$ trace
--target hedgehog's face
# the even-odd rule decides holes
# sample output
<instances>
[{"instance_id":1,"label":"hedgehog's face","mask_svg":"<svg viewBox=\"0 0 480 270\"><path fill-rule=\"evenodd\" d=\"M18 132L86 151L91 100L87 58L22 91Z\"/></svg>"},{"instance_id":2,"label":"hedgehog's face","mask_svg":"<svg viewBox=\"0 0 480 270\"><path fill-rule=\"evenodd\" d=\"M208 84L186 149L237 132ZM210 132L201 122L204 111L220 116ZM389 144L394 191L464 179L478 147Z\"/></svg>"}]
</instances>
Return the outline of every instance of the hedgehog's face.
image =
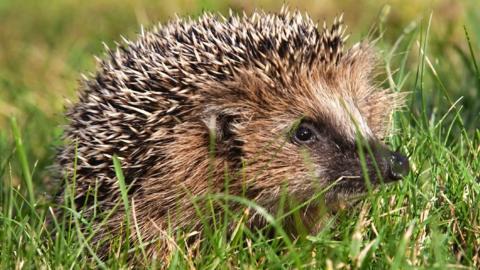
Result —
<instances>
[{"instance_id":1,"label":"hedgehog's face","mask_svg":"<svg viewBox=\"0 0 480 270\"><path fill-rule=\"evenodd\" d=\"M325 189L326 184L333 184L331 192L327 192L330 196L355 195L366 190L369 184L374 187L381 183L385 183L398 180L405 176L409 170L408 160L399 153L391 150L381 141L384 136L385 128L375 126L381 124L386 125L389 120L391 109L386 107L389 103L381 104L387 92L379 96L380 90L370 91L370 97L360 96L354 96L367 91L356 89L348 89L349 86L340 83L332 83L328 85L314 84L311 90L316 93L312 103L296 107L302 109L297 114L303 113L302 118L293 124L287 137L292 150L303 156L304 162L311 163L308 169L313 177L325 181L320 187ZM368 112L379 110L378 106L385 110L369 116ZM367 86L357 81L353 86L359 88ZM370 98L369 102L358 102L366 98Z\"/></svg>"},{"instance_id":2,"label":"hedgehog's face","mask_svg":"<svg viewBox=\"0 0 480 270\"><path fill-rule=\"evenodd\" d=\"M325 193L329 202L334 202L340 197L355 195L365 192L370 184L373 188L380 184L399 180L407 174L409 169L408 160L400 153L390 150L380 139L383 134L375 134L369 126L372 120L363 115L357 106L341 97L331 99L326 103L326 96L321 99L306 105L301 105L292 98L291 104L296 107L287 114L272 116L268 119L251 120L248 136L242 140L245 142L243 149L248 157L251 175L254 183L252 187L272 195L279 191L282 184L288 187L289 193L301 201L309 199L313 194L330 186L329 190Z\"/></svg>"},{"instance_id":3,"label":"hedgehog's face","mask_svg":"<svg viewBox=\"0 0 480 270\"><path fill-rule=\"evenodd\" d=\"M371 68L369 59L359 59L363 56L357 52L356 61L348 62L332 71L323 71L309 76L297 75L297 80L286 86L276 86L272 92L272 86L264 83L252 76L242 79L239 88L247 89L244 100L239 93L242 89L234 91L240 101L231 110L245 112L246 117L233 124L231 134L240 145L235 148L245 161L252 197L259 200L273 200L281 191L282 184L288 186L289 193L302 201L307 199L316 192L333 185L326 194L329 200L335 201L338 197L357 195L366 191L369 184L374 187L379 184L399 180L409 172L408 160L402 155L391 150L382 141L386 135L392 111L399 102L398 97L387 91L380 90L371 85L369 75Z\"/></svg>"},{"instance_id":4,"label":"hedgehog's face","mask_svg":"<svg viewBox=\"0 0 480 270\"><path fill-rule=\"evenodd\" d=\"M323 189L331 183L331 191L327 192L333 200L338 196L349 195L357 195L367 189L368 185L374 187L381 183L386 183L399 180L409 172L408 161L402 154L390 150L380 141L374 137L362 138L360 132L359 125L352 123L356 128L358 138L348 137L342 134L333 126L322 121L304 118L295 125L288 134L288 143L292 144L307 165L306 170L310 171L310 177L313 181L306 180L314 185L318 182L318 188Z\"/></svg>"}]
</instances>

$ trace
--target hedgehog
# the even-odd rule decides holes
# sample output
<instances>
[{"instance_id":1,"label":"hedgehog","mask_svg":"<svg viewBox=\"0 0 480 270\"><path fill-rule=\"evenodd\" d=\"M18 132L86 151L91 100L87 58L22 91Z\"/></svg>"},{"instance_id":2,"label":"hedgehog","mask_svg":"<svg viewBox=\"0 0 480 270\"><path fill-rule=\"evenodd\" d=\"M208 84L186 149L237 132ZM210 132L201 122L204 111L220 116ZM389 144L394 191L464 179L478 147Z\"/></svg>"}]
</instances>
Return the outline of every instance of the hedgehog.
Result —
<instances>
[{"instance_id":1,"label":"hedgehog","mask_svg":"<svg viewBox=\"0 0 480 270\"><path fill-rule=\"evenodd\" d=\"M385 141L390 132L392 114L402 103L401 94L381 87L375 81L374 71L379 63L372 41L365 39L345 50L345 27L341 16L330 26L320 26L307 15L283 7L278 13L255 11L249 15L204 13L195 19L175 19L146 31L141 30L136 41L123 40L115 49L108 49L105 58L99 61L96 73L81 80L79 100L68 108L67 117L69 121L64 133L66 143L59 151L56 164L67 183L74 178L73 193L74 203L84 218L92 220L97 231L91 240L99 244L99 256L105 256L110 251L109 240L130 228L129 243L156 243L146 245L147 257L167 259L172 248L165 239L166 232L191 230L201 233L205 226L195 209L204 207L193 199L215 194L225 194L247 198L270 213L279 211L282 193L295 202L309 202L308 207L302 208L301 219L309 233L315 233L319 226L321 207L333 208L341 202L351 200L381 184L402 179L410 172L406 156L387 148ZM113 160L116 155L121 165L130 208L121 207L122 193ZM264 216L250 212L245 223L252 228L262 228L268 224ZM214 212L204 218L210 220L223 209L216 206ZM63 205L67 187L58 196L58 203ZM110 213L103 223L98 220L99 213ZM240 204L231 203L232 212L241 211ZM294 236L294 231L285 220L285 227ZM126 223L127 216L136 222Z\"/></svg>"}]
</instances>

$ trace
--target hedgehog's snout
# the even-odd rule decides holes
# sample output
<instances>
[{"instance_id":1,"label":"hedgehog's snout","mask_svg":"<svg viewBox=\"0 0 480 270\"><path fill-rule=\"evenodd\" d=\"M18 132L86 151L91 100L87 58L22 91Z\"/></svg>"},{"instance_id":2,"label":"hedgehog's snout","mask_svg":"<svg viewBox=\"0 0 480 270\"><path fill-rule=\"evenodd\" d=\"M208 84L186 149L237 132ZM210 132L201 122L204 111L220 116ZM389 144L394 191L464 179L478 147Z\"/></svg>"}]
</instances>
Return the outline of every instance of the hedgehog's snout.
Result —
<instances>
[{"instance_id":1,"label":"hedgehog's snout","mask_svg":"<svg viewBox=\"0 0 480 270\"><path fill-rule=\"evenodd\" d=\"M400 180L406 176L407 176L410 171L410 168L408 158L399 152L390 150L388 147L381 143L374 143L373 146L374 154L377 164L381 169L383 180L387 182L396 181Z\"/></svg>"},{"instance_id":2,"label":"hedgehog's snout","mask_svg":"<svg viewBox=\"0 0 480 270\"><path fill-rule=\"evenodd\" d=\"M399 180L406 176L409 172L410 170L408 158L398 152L390 152L390 157L388 161L388 168L389 178L393 180Z\"/></svg>"}]
</instances>

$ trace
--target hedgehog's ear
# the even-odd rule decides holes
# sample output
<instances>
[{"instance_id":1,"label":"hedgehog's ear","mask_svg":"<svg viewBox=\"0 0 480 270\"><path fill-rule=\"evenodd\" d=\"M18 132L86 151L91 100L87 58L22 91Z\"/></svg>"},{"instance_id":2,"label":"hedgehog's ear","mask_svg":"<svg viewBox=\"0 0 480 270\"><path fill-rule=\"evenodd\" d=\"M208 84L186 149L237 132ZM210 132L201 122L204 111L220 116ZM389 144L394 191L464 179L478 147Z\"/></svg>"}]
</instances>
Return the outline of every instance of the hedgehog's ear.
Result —
<instances>
[{"instance_id":1,"label":"hedgehog's ear","mask_svg":"<svg viewBox=\"0 0 480 270\"><path fill-rule=\"evenodd\" d=\"M218 156L222 156L228 160L234 168L239 168L242 163L243 150L242 152L243 140L238 136L236 126L241 116L230 112L217 112L213 114L211 110L207 115L208 115L203 121L206 125L209 131L209 146L213 141L215 144L215 150Z\"/></svg>"},{"instance_id":2,"label":"hedgehog's ear","mask_svg":"<svg viewBox=\"0 0 480 270\"><path fill-rule=\"evenodd\" d=\"M234 127L233 126L237 119L235 115L222 112L214 111L210 111L204 116L203 121L209 131L210 138L214 137L217 143L221 143L226 142L232 139L235 135Z\"/></svg>"}]
</instances>

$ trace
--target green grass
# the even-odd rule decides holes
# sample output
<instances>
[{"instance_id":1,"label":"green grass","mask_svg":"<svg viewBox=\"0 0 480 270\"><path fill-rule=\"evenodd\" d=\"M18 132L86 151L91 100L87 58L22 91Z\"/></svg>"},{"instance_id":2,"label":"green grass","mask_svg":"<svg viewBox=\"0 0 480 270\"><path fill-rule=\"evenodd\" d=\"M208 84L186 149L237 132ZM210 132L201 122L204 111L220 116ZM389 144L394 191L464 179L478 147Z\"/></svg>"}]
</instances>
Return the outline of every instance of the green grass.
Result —
<instances>
[{"instance_id":1,"label":"green grass","mask_svg":"<svg viewBox=\"0 0 480 270\"><path fill-rule=\"evenodd\" d=\"M228 212L206 228L206 240L194 249L187 248L182 235L171 235L172 245L176 247L170 268L270 269L291 268L339 269L476 269L480 267L480 127L480 6L473 1L465 1L458 4L442 1L432 6L426 2L409 2L407 6L392 0L390 8L376 6L376 1L365 1L359 6L325 1L320 12L317 4L295 3L318 18L332 18L334 14L344 11L354 39L375 23L383 34L377 43L381 56L384 85L396 91L409 92L407 106L393 116L396 132L389 139L390 144L410 156L412 173L400 183L381 188L378 192L369 195L356 207L324 218L321 232L291 240L278 224L284 215L277 216L265 212L275 236L267 235L266 231L249 231L242 222L247 212L236 213ZM1 1L0 8L2 23L0 30L0 269L43 269L126 268L125 256L129 251L144 257L142 247L129 246L118 240L118 252L105 260L96 257L90 234L81 232L84 227L88 233L95 229L73 207L71 194L67 192L64 207L74 222L69 224L64 218L52 221L54 229L46 226L46 216L50 214L50 195L59 187L49 170L62 130L64 97L75 100L76 80L81 73L95 69L91 55L102 53L102 40L111 45L122 33L132 38L140 23L149 24L158 20L163 21L175 12L197 14L203 8L224 11L231 4L234 8L251 10L254 6L220 1L176 2L169 5L154 1L121 2L116 6L117 1L87 2L81 6L70 1L35 2ZM234 199L240 204L263 213L258 205L245 199L216 194L209 199L223 205ZM228 219L236 225L232 235L226 234ZM123 179L118 160L112 160L119 179ZM266 1L260 7L274 9L278 4ZM125 195L120 207L133 207ZM128 188L121 180L122 196Z\"/></svg>"}]
</instances>

